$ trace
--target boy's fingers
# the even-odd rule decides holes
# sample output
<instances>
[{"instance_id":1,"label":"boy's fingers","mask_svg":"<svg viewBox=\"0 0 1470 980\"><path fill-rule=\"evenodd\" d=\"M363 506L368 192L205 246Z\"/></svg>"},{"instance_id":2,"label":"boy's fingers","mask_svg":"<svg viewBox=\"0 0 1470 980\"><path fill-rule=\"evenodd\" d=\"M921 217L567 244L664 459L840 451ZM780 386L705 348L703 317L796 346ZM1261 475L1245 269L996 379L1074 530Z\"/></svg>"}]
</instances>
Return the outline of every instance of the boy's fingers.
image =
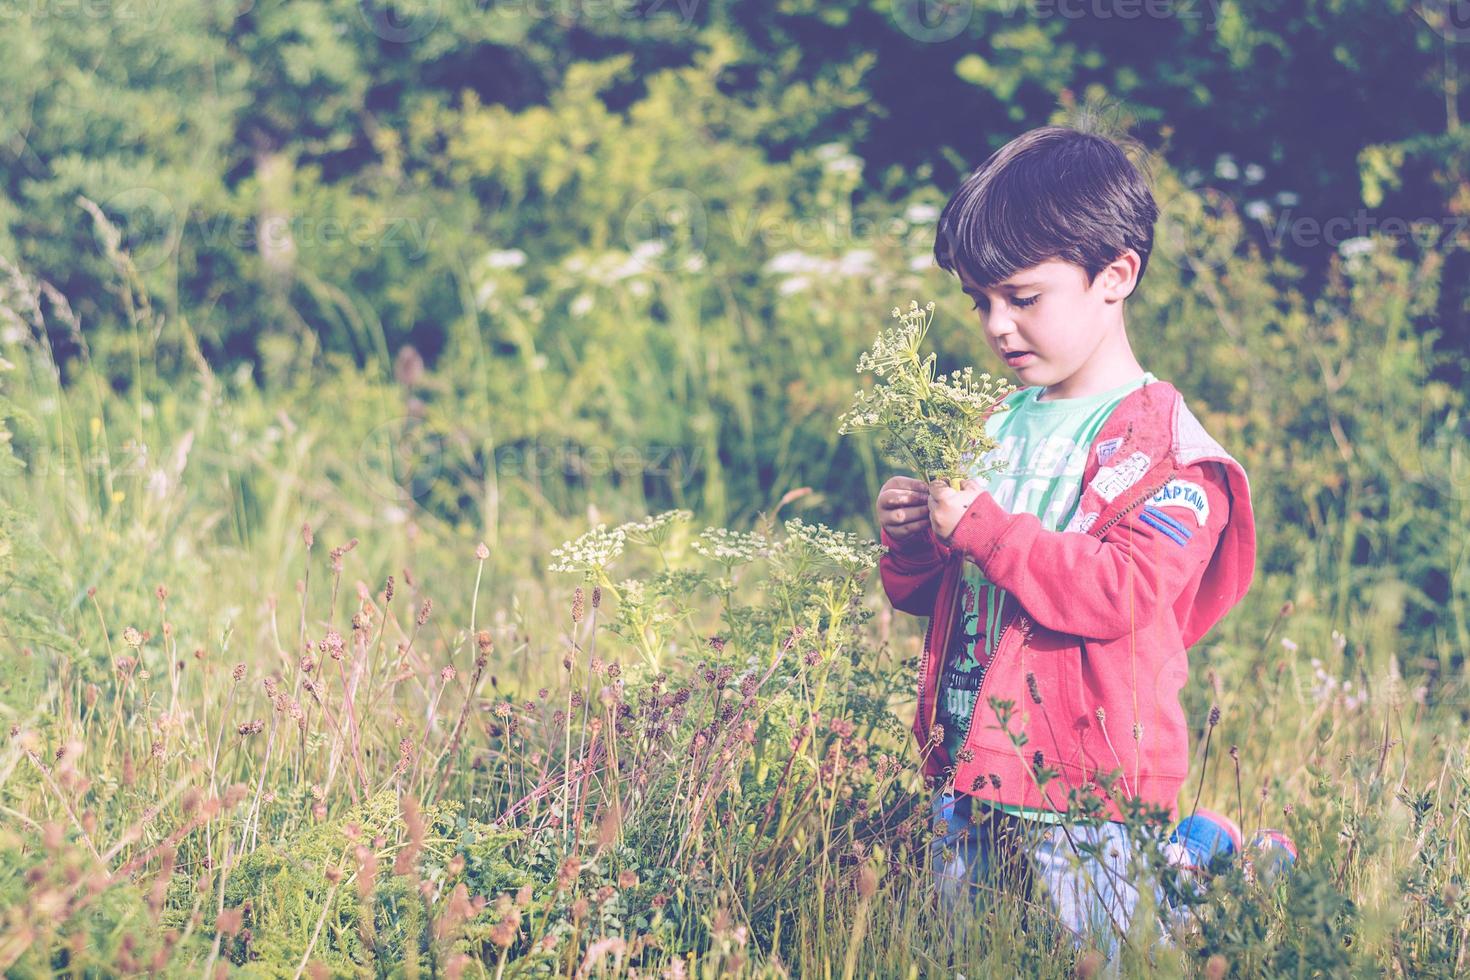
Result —
<instances>
[{"instance_id":1,"label":"boy's fingers","mask_svg":"<svg viewBox=\"0 0 1470 980\"><path fill-rule=\"evenodd\" d=\"M896 526L891 526L887 529L892 537L901 540L913 535L921 533L928 521L927 517L919 520L912 520Z\"/></svg>"},{"instance_id":2,"label":"boy's fingers","mask_svg":"<svg viewBox=\"0 0 1470 980\"><path fill-rule=\"evenodd\" d=\"M895 496L880 502L880 507L885 510L890 511L899 509L922 508L927 504L927 495L907 494L900 496Z\"/></svg>"},{"instance_id":3,"label":"boy's fingers","mask_svg":"<svg viewBox=\"0 0 1470 980\"><path fill-rule=\"evenodd\" d=\"M921 525L928 522L929 518L927 510L922 508L904 512L903 519L889 519L884 522L884 526L890 530L897 529L911 528L915 525Z\"/></svg>"}]
</instances>

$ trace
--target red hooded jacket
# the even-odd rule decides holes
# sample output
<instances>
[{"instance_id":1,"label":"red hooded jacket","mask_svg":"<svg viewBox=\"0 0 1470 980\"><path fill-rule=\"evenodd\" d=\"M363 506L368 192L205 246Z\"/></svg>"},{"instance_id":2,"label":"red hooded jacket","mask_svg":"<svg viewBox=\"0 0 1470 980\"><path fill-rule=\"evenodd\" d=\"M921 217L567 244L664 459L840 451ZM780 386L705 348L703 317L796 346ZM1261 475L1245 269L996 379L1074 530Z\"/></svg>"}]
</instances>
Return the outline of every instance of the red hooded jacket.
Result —
<instances>
[{"instance_id":1,"label":"red hooded jacket","mask_svg":"<svg viewBox=\"0 0 1470 980\"><path fill-rule=\"evenodd\" d=\"M1172 384L1156 380L1132 391L1118 403L1090 446L1078 506L1066 530L1046 531L1035 514L1007 512L985 491L969 506L946 544L928 529L900 545L884 530L880 537L889 550L878 565L885 590L895 609L929 617L918 680L918 707L913 725L928 776L941 778L952 763L933 729L938 679L954 616L962 565L968 559L1007 593L997 647L981 682L968 735L958 754L954 788L982 799L1022 806L1066 809L1069 789L1097 793L1110 820L1124 819L1117 797L1133 796L1177 814L1176 799L1189 771L1189 730L1178 695L1188 676L1186 652L1244 596L1254 576L1255 532L1248 480L1243 467L1208 435ZM1010 732L1024 731L1028 740L1019 750L1001 728L990 698L1013 701ZM1031 761L1039 749L1045 766L1060 772L1040 794ZM1091 777L1121 770L1111 795L1103 794ZM1034 675L1036 704L1026 678Z\"/></svg>"}]
</instances>

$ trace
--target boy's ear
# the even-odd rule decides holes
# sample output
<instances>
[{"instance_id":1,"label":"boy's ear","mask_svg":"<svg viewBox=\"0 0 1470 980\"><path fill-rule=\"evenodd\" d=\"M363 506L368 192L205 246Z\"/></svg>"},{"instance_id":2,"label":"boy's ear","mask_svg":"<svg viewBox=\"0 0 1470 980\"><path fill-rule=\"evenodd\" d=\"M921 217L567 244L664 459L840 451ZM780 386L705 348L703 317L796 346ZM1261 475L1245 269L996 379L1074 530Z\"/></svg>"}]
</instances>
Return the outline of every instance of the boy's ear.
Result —
<instances>
[{"instance_id":1,"label":"boy's ear","mask_svg":"<svg viewBox=\"0 0 1470 980\"><path fill-rule=\"evenodd\" d=\"M1103 269L1101 274L1104 291L1104 300L1108 302L1117 302L1128 298L1137 286L1141 259L1137 252L1130 248L1121 253L1115 260Z\"/></svg>"}]
</instances>

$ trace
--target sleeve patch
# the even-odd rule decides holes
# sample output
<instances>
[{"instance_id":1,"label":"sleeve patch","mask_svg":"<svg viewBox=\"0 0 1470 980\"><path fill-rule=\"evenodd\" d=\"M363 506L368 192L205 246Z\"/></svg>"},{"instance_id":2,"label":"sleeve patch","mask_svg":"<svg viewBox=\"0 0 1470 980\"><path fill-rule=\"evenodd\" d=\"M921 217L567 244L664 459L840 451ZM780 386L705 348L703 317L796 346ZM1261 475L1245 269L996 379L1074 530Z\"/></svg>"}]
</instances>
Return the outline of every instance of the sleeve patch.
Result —
<instances>
[{"instance_id":1,"label":"sleeve patch","mask_svg":"<svg viewBox=\"0 0 1470 980\"><path fill-rule=\"evenodd\" d=\"M1171 507L1182 508L1192 514L1197 526L1204 526L1209 516L1209 503L1204 489L1197 483L1175 479L1170 481L1149 499L1148 504L1156 508Z\"/></svg>"},{"instance_id":2,"label":"sleeve patch","mask_svg":"<svg viewBox=\"0 0 1470 980\"><path fill-rule=\"evenodd\" d=\"M1145 506L1140 516L1142 522L1159 531L1175 543L1181 547L1186 547L1192 535L1191 531L1182 524L1159 509L1151 506Z\"/></svg>"},{"instance_id":3,"label":"sleeve patch","mask_svg":"<svg viewBox=\"0 0 1470 980\"><path fill-rule=\"evenodd\" d=\"M1097 460L1100 465L1106 463L1116 452L1123 442L1122 436L1110 438L1098 444L1096 451Z\"/></svg>"},{"instance_id":4,"label":"sleeve patch","mask_svg":"<svg viewBox=\"0 0 1470 980\"><path fill-rule=\"evenodd\" d=\"M1092 488L1107 502L1111 503L1117 496L1135 484L1148 470L1151 460L1148 455L1140 451L1136 451L1116 466L1105 466L1098 470L1091 484Z\"/></svg>"}]
</instances>

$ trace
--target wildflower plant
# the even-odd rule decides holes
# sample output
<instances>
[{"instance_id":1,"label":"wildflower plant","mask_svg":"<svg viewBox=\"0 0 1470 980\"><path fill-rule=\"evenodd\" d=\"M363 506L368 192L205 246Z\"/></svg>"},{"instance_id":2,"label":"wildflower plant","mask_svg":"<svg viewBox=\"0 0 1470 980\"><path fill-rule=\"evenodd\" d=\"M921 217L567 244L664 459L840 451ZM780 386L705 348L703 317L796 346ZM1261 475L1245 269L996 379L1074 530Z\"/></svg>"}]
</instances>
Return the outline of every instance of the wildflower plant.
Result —
<instances>
[{"instance_id":1,"label":"wildflower plant","mask_svg":"<svg viewBox=\"0 0 1470 980\"><path fill-rule=\"evenodd\" d=\"M735 567L752 562L769 554L772 544L766 537L758 533L711 527L707 527L692 544L692 548L700 555L721 565L728 575Z\"/></svg>"},{"instance_id":2,"label":"wildflower plant","mask_svg":"<svg viewBox=\"0 0 1470 980\"><path fill-rule=\"evenodd\" d=\"M637 521L624 523L618 530L622 531L627 541L656 548L660 548L668 542L676 529L680 526L688 523L692 518L692 513L685 509L674 509Z\"/></svg>"},{"instance_id":3,"label":"wildflower plant","mask_svg":"<svg viewBox=\"0 0 1470 980\"><path fill-rule=\"evenodd\" d=\"M871 389L858 391L850 409L839 419L839 435L870 430L881 432L880 450L888 461L921 474L927 480L942 479L958 490L966 478L981 476L1004 463L998 460L976 473L974 464L997 446L985 433L985 422L992 413L1005 408L1003 399L1016 388L1004 380L966 368L946 374L936 374L936 353L920 354L936 306L932 301L922 308L913 300L908 311L891 310L901 325L881 332L870 349L859 356L857 372L872 372L879 380Z\"/></svg>"},{"instance_id":4,"label":"wildflower plant","mask_svg":"<svg viewBox=\"0 0 1470 980\"><path fill-rule=\"evenodd\" d=\"M582 572L588 581L596 581L610 563L623 552L627 536L626 528L621 526L608 532L605 524L599 524L577 538L551 550L552 560L548 567L551 572Z\"/></svg>"}]
</instances>

